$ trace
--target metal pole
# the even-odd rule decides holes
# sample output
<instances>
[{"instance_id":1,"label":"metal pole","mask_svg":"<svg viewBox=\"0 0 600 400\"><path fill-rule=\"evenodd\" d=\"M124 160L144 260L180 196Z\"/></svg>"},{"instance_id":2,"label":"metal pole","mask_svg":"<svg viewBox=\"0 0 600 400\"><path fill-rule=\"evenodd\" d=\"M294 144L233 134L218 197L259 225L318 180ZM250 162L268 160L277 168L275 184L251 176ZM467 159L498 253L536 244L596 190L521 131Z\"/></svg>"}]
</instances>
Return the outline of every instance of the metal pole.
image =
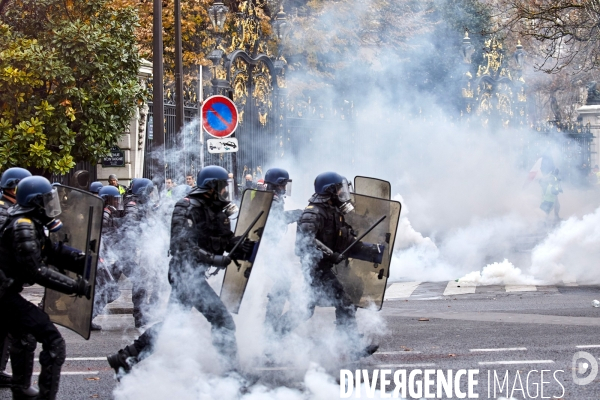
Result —
<instances>
[{"instance_id":1,"label":"metal pole","mask_svg":"<svg viewBox=\"0 0 600 400\"><path fill-rule=\"evenodd\" d=\"M174 9L175 31L175 87L176 107L175 130L177 134L180 134L184 124L184 114L183 91L183 77L182 54L181 16L181 9L180 0L175 0L174 3L175 11Z\"/></svg>"},{"instance_id":2,"label":"metal pole","mask_svg":"<svg viewBox=\"0 0 600 400\"><path fill-rule=\"evenodd\" d=\"M162 24L162 0L153 0L153 135L151 159L153 167L152 166L151 178L156 182L164 181L165 164L164 149L165 138L164 123L164 99L163 76L163 47Z\"/></svg>"}]
</instances>

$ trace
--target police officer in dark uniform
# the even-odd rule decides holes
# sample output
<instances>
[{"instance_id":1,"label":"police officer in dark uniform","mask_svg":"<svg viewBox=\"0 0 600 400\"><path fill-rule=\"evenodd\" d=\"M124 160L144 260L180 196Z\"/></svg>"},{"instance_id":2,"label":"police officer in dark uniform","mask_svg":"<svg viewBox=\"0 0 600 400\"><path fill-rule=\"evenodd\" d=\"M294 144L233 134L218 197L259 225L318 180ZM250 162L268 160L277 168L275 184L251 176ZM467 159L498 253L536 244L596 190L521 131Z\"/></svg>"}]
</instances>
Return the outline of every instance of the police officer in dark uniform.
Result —
<instances>
[{"instance_id":1,"label":"police officer in dark uniform","mask_svg":"<svg viewBox=\"0 0 600 400\"><path fill-rule=\"evenodd\" d=\"M227 191L227 170L217 166L207 166L198 173L196 187L184 198L176 203L172 216L170 253L172 257L169 266L169 282L172 288L169 302L196 308L212 324L212 338L213 344L221 354L227 370L233 371L238 369L237 348L233 318L219 297L206 281L206 272L211 266L226 268L233 258L245 260L249 258L255 243L246 239L234 254L226 256L222 254L232 249L237 242L230 227L230 221L224 209L229 203L229 195ZM155 324L132 344L107 358L110 365L118 373L122 367L127 373L138 360L143 350L145 356L151 354L153 341L163 324Z\"/></svg>"},{"instance_id":2,"label":"police officer in dark uniform","mask_svg":"<svg viewBox=\"0 0 600 400\"><path fill-rule=\"evenodd\" d=\"M266 236L277 242L285 233L287 225L298 221L302 213L302 210L296 210L284 211L285 196L291 194L291 180L287 171L281 168L271 168L266 172L264 180L266 185L266 190L274 192L273 200L266 229ZM285 303L288 298L291 285L291 280L284 269L279 269L276 273L275 283L268 295L268 300L266 310L265 322L268 328L272 330L277 320L281 317Z\"/></svg>"},{"instance_id":3,"label":"police officer in dark uniform","mask_svg":"<svg viewBox=\"0 0 600 400\"><path fill-rule=\"evenodd\" d=\"M334 172L326 172L317 176L314 183L315 193L309 200L309 204L302 214L298 223L296 242L296 254L300 257L307 276L312 294L311 299L305 309L295 307L286 313L277 323L277 329L280 334L286 334L313 315L315 306L335 306L336 328L340 334L350 342L350 354L357 359L374 353L377 349L376 345L360 346L361 336L358 332L355 306L332 270L335 265L344 262L346 258L339 255L356 239L351 226L345 220L344 215L353 210L347 180L342 176ZM330 251L319 249L316 239L325 245ZM361 242L354 247L354 251L360 251Z\"/></svg>"},{"instance_id":4,"label":"police officer in dark uniform","mask_svg":"<svg viewBox=\"0 0 600 400\"><path fill-rule=\"evenodd\" d=\"M139 263L139 249L132 244L141 236L142 222L147 220L152 211L154 204L155 187L152 181L146 178L137 178L132 181L131 188L131 194L127 195L124 207L123 234L124 239L119 242L118 251L123 261L122 271L132 282L132 291L133 313L136 328L140 328L148 322L144 314L145 310L150 307L158 301L157 289L153 291L149 298L148 291L158 286L152 283L156 278Z\"/></svg>"},{"instance_id":5,"label":"police officer in dark uniform","mask_svg":"<svg viewBox=\"0 0 600 400\"><path fill-rule=\"evenodd\" d=\"M103 219L102 225L103 231L101 245L101 250L96 277L96 288L94 297L94 309L92 319L99 315L107 304L116 300L120 295L120 290L118 284L121 273L117 265L116 260L113 260L117 239L118 229L121 225L122 218L118 215L123 209L122 197L118 189L113 186L104 186L99 190L98 195L104 200ZM101 326L92 322L92 330L102 330Z\"/></svg>"},{"instance_id":6,"label":"police officer in dark uniform","mask_svg":"<svg viewBox=\"0 0 600 400\"><path fill-rule=\"evenodd\" d=\"M91 288L87 281L82 278L72 279L51 266L82 275L85 265L85 255L71 250L59 243L53 244L48 237L46 231L55 232L62 226L61 220L55 219L61 211L57 193L48 180L38 175L22 179L17 186L16 195L17 204L9 210L9 217L0 232L0 266L3 292L0 297L0 331L8 332L14 339L30 333L41 344L43 349L40 355L41 372L38 380L39 392L37 399L55 399L59 388L60 372L65 359L65 341L46 313L19 295L25 284L38 284L68 294L90 297ZM29 398L25 392L30 386L33 364L33 352L25 362L22 357L11 357L11 363L13 370L13 399Z\"/></svg>"},{"instance_id":7,"label":"police officer in dark uniform","mask_svg":"<svg viewBox=\"0 0 600 400\"><path fill-rule=\"evenodd\" d=\"M34 337L28 334L14 340L9 334L0 338L0 387L8 388L12 386L12 376L5 372L9 357L16 358L21 358L21 362L30 362L29 360L33 358L33 353L36 347L36 342ZM8 212L10 207L16 204L15 189L20 180L32 175L28 170L22 168L14 167L8 169L3 173L0 182L0 186L2 189L2 196L0 200L0 228L4 225L8 218ZM36 388L30 387L24 390L24 395L30 397L35 397L38 392Z\"/></svg>"}]
</instances>

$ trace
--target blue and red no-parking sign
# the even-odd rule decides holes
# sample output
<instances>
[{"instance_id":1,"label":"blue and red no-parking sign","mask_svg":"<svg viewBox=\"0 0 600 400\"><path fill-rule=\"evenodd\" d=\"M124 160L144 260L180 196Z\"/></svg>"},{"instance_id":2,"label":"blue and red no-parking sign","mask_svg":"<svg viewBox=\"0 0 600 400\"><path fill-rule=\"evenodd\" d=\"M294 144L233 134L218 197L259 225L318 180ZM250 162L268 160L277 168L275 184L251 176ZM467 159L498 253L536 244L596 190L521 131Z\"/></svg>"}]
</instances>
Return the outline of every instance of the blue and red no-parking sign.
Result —
<instances>
[{"instance_id":1,"label":"blue and red no-parking sign","mask_svg":"<svg viewBox=\"0 0 600 400\"><path fill-rule=\"evenodd\" d=\"M207 133L216 138L225 138L231 135L236 130L238 123L238 113L235 103L227 97L219 95L215 95L206 99L201 108L202 116L202 124Z\"/></svg>"}]
</instances>

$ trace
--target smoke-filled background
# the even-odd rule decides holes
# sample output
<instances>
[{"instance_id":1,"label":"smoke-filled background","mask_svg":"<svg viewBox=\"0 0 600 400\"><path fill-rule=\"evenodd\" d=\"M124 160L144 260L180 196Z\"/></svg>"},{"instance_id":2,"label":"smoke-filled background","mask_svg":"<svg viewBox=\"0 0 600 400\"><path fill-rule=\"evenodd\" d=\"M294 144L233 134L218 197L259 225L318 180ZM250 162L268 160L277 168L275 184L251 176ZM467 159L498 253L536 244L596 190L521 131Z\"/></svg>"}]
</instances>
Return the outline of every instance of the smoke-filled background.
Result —
<instances>
[{"instance_id":1,"label":"smoke-filled background","mask_svg":"<svg viewBox=\"0 0 600 400\"><path fill-rule=\"evenodd\" d=\"M393 3L374 1L323 3L316 14L297 17L296 24L316 27L291 35L287 48L310 48L316 55L304 70L298 58L290 57L288 77L291 95L310 97L312 103L335 107L343 104L353 108L353 121L318 123L306 128L307 140L299 141L292 151L262 167L285 167L293 180L293 196L286 199L286 209L303 209L313 191L314 176L325 171L335 171L352 180L355 175L371 176L391 182L393 200L403 203L389 281L435 281L460 279L478 284L595 284L600 280L594 266L600 247L600 212L595 192L563 181L564 193L559 195L562 221L555 221L541 210L542 190L537 181L526 182L530 164L525 169L519 159L518 140L529 135L519 129L485 129L479 124L461 124L456 100L460 95L459 76L464 72L458 52L465 25L470 25L473 32L485 28L485 12L474 2L438 1L430 7L406 2ZM339 388L334 371L347 361L340 357L345 344L335 335L333 311L319 312L282 341L273 339L265 328L264 320L267 295L279 279L289 279L291 290L284 309L294 302L306 302L307 293L303 285L302 269L294 251L296 224L289 225L284 235L266 233L236 321L240 361L245 371L265 365L288 366L289 382L260 382L244 394L239 394L244 382L234 377L220 377L223 368L216 364L217 354L211 344L210 326L198 312L174 306L166 310L170 212L176 199L165 200L143 225L143 237L128 237L127 241L135 244L146 273L132 279L159 276L160 304L150 310L153 322L167 318L153 354L122 379L114 394L117 399L160 399L170 397L181 399L329 399L338 397ZM359 310L359 326L366 338L376 338L386 333L385 324L375 311ZM558 160L561 149L559 141L549 141L543 151ZM372 11L383 8L390 19L373 26ZM218 293L222 273L209 280ZM394 17L404 17L404 29L400 29ZM482 38L472 32L474 44L481 46ZM175 149L167 157L175 160L180 154ZM332 78L327 85L322 82L325 75ZM434 25L432 14L441 19Z\"/></svg>"}]
</instances>

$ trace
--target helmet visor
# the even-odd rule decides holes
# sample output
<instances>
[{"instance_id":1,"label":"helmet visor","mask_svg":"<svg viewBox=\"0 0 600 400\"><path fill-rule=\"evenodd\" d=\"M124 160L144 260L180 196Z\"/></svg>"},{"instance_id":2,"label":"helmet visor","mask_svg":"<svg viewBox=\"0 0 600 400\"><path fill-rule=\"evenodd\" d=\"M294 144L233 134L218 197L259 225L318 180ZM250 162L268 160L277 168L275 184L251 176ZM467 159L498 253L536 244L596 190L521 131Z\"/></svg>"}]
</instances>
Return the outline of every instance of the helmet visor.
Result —
<instances>
[{"instance_id":1,"label":"helmet visor","mask_svg":"<svg viewBox=\"0 0 600 400\"><path fill-rule=\"evenodd\" d=\"M235 191L234 183L233 179L228 179L227 182L227 189L229 200L227 201L232 201L233 193L234 195Z\"/></svg>"},{"instance_id":2,"label":"helmet visor","mask_svg":"<svg viewBox=\"0 0 600 400\"><path fill-rule=\"evenodd\" d=\"M350 192L349 188L348 181L344 178L341 183L337 184L336 187L336 193L338 198L341 203L346 202L350 200Z\"/></svg>"},{"instance_id":3,"label":"helmet visor","mask_svg":"<svg viewBox=\"0 0 600 400\"><path fill-rule=\"evenodd\" d=\"M216 187L217 195L219 200L225 202L230 202L231 200L231 194L229 191L229 185L228 181L224 180L218 180L217 183Z\"/></svg>"},{"instance_id":4,"label":"helmet visor","mask_svg":"<svg viewBox=\"0 0 600 400\"><path fill-rule=\"evenodd\" d=\"M45 213L48 217L53 218L57 216L61 213L61 208L60 203L56 189L55 187L51 191L42 195Z\"/></svg>"},{"instance_id":5,"label":"helmet visor","mask_svg":"<svg viewBox=\"0 0 600 400\"><path fill-rule=\"evenodd\" d=\"M117 210L123 210L124 208L123 204L123 200L121 196L115 196L105 195L107 196L103 196L105 206L111 206L115 208Z\"/></svg>"}]
</instances>

